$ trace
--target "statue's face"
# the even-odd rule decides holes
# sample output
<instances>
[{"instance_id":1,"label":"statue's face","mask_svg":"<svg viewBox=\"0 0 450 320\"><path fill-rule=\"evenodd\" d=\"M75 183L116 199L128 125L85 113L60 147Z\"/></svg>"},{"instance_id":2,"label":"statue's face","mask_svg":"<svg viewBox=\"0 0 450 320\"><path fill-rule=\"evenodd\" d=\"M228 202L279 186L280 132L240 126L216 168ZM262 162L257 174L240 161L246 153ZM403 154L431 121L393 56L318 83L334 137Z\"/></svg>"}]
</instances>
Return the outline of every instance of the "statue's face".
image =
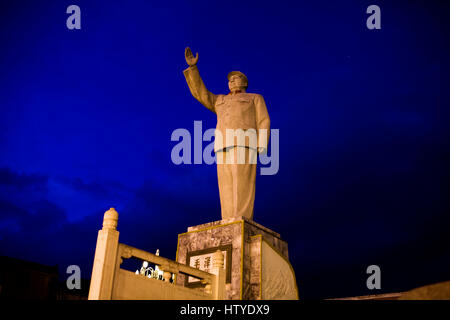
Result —
<instances>
[{"instance_id":1,"label":"statue's face","mask_svg":"<svg viewBox=\"0 0 450 320\"><path fill-rule=\"evenodd\" d=\"M245 88L247 84L243 78L241 76L237 75L234 75L230 77L228 85L230 90L230 91L241 90Z\"/></svg>"}]
</instances>

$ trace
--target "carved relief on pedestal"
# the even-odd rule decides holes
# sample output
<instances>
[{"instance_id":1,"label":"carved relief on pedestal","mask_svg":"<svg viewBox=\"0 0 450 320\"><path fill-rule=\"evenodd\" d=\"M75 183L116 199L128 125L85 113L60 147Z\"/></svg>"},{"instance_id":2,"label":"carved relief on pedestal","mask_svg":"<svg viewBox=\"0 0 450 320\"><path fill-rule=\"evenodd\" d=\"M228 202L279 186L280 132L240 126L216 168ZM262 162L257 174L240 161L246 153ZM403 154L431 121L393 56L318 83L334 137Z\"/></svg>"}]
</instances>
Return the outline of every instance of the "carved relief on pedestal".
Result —
<instances>
[{"instance_id":1,"label":"carved relief on pedestal","mask_svg":"<svg viewBox=\"0 0 450 320\"><path fill-rule=\"evenodd\" d=\"M262 267L261 272L262 272L261 279L262 280L261 287L262 291L261 294L261 298L265 300L294 300L298 299L298 293L295 276L294 272L289 262L278 252L271 246L266 241L262 240L261 245L261 262Z\"/></svg>"}]
</instances>

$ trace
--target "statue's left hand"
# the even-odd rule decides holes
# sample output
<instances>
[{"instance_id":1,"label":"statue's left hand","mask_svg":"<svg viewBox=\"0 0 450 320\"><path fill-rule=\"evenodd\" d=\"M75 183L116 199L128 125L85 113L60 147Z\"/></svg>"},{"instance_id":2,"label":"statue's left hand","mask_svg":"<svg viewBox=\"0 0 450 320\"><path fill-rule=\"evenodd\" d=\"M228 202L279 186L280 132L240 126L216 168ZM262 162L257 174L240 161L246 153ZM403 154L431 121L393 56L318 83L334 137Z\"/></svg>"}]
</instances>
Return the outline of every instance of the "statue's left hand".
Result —
<instances>
[{"instance_id":1,"label":"statue's left hand","mask_svg":"<svg viewBox=\"0 0 450 320\"><path fill-rule=\"evenodd\" d=\"M195 59L190 48L188 47L186 47L185 50L185 57L186 61L189 66L193 66L197 64L198 60L198 54L197 52Z\"/></svg>"}]
</instances>

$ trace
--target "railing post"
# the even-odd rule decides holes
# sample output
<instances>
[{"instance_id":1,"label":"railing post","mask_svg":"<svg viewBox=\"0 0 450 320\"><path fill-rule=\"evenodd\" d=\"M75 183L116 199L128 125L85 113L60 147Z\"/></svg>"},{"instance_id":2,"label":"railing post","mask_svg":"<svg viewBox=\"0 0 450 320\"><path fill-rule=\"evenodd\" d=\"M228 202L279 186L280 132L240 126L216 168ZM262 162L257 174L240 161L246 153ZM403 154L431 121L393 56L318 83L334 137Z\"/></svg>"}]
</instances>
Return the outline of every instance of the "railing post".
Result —
<instances>
[{"instance_id":1,"label":"railing post","mask_svg":"<svg viewBox=\"0 0 450 320\"><path fill-rule=\"evenodd\" d=\"M111 208L105 212L103 222L103 228L98 233L98 237L96 247L88 300L110 300L112 297L113 284L117 258L119 239L119 232L116 230L118 221L118 212L113 208Z\"/></svg>"},{"instance_id":2,"label":"railing post","mask_svg":"<svg viewBox=\"0 0 450 320\"><path fill-rule=\"evenodd\" d=\"M212 285L213 292L212 292L214 301L215 300L225 300L225 287L226 275L224 267L224 258L223 253L219 250L217 250L213 255L213 267L217 272L216 271L216 276L214 278L213 287Z\"/></svg>"},{"instance_id":3,"label":"railing post","mask_svg":"<svg viewBox=\"0 0 450 320\"><path fill-rule=\"evenodd\" d=\"M164 281L170 283L170 279L172 278L172 274L170 272L166 271L164 271L163 275Z\"/></svg>"}]
</instances>

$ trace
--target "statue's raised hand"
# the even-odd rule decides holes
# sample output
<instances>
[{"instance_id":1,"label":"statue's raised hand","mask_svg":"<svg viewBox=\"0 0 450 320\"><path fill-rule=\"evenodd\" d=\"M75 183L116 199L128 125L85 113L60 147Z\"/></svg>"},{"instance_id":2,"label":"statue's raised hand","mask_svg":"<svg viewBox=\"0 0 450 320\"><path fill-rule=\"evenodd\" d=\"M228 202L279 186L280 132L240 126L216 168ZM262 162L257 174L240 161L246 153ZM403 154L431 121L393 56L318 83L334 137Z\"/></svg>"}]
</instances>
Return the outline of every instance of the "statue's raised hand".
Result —
<instances>
[{"instance_id":1,"label":"statue's raised hand","mask_svg":"<svg viewBox=\"0 0 450 320\"><path fill-rule=\"evenodd\" d=\"M193 66L197 64L198 58L198 54L197 52L196 57L194 57L190 48L188 47L186 47L185 52L185 57L186 61L189 66Z\"/></svg>"}]
</instances>

